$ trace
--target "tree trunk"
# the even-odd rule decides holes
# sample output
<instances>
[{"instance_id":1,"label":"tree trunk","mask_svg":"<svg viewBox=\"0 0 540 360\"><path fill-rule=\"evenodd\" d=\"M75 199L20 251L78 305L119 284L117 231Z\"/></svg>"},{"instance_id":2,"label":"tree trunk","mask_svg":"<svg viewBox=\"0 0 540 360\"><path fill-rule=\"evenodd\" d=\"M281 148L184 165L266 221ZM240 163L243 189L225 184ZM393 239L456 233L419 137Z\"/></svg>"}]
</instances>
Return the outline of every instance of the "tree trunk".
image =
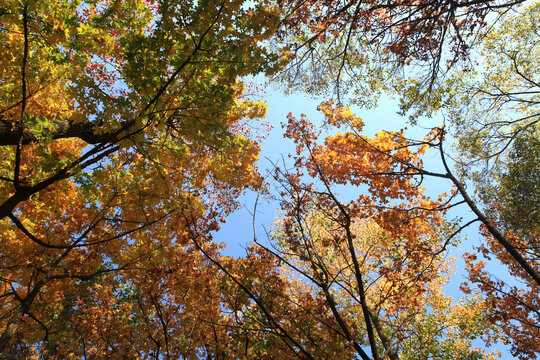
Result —
<instances>
[{"instance_id":1,"label":"tree trunk","mask_svg":"<svg viewBox=\"0 0 540 360\"><path fill-rule=\"evenodd\" d=\"M94 129L97 124L86 122L75 123L70 120L53 120L49 127L49 134L44 134L54 139L67 138L79 138L90 144L110 142L116 140L117 136L117 132L104 133L98 134L94 133ZM28 144L38 140L35 133L27 129L23 129L18 121L5 120L0 118L0 146L11 145L17 145L22 134L22 144Z\"/></svg>"}]
</instances>

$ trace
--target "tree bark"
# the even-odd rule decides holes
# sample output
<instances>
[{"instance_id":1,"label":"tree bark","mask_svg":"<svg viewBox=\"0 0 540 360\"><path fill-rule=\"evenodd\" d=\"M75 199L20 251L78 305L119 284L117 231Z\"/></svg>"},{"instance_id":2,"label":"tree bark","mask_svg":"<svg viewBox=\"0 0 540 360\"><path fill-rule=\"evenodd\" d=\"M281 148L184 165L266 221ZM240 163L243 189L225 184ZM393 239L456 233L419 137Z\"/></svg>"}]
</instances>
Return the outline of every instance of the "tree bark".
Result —
<instances>
[{"instance_id":1,"label":"tree bark","mask_svg":"<svg viewBox=\"0 0 540 360\"><path fill-rule=\"evenodd\" d=\"M18 331L19 327L22 322L24 314L22 310L17 310L17 312L13 315L1 336L0 337L0 352L5 351L8 346L10 341L16 333Z\"/></svg>"},{"instance_id":2,"label":"tree bark","mask_svg":"<svg viewBox=\"0 0 540 360\"><path fill-rule=\"evenodd\" d=\"M94 131L96 124L88 122L74 122L70 120L60 120L52 121L47 135L54 139L67 138L79 138L90 144L104 143L113 141L117 139L118 131L106 133L96 134ZM5 120L0 118L0 146L13 145L17 145L22 135L22 144L27 144L38 141L37 135L30 130L24 129L18 121Z\"/></svg>"}]
</instances>

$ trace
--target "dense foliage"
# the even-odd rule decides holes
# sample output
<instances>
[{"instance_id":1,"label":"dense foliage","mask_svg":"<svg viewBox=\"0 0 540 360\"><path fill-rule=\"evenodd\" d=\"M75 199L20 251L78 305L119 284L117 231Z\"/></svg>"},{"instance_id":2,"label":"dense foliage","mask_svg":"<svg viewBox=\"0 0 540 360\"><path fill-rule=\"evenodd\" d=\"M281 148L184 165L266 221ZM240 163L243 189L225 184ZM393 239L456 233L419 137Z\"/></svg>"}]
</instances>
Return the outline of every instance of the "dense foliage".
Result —
<instances>
[{"instance_id":1,"label":"dense foliage","mask_svg":"<svg viewBox=\"0 0 540 360\"><path fill-rule=\"evenodd\" d=\"M510 344L513 356L535 360L540 352L540 179L539 66L540 4L521 0L444 1L238 0L64 0L60 1L2 0L0 6L0 358L11 359L490 359L498 358L498 345ZM274 167L272 176L264 179L256 168L261 145L257 127L267 107L252 94L247 83L264 77L289 89L321 97L322 127L290 113L283 137L297 144L293 163ZM263 192L279 201L281 211L266 240L247 244L245 257L222 256L223 246L212 239L247 189ZM432 121L423 139L407 139L405 129L388 129L370 137L363 133L364 123L344 103L375 107L382 93L399 99L405 124ZM477 224L483 242L464 255L467 271L461 294L446 292L456 261L449 252L469 240L462 231ZM427 156L440 159L440 167L431 169L422 160ZM426 189L435 178L443 182L444 190ZM240 231L252 231L251 218ZM505 276L493 271L507 269Z\"/></svg>"}]
</instances>

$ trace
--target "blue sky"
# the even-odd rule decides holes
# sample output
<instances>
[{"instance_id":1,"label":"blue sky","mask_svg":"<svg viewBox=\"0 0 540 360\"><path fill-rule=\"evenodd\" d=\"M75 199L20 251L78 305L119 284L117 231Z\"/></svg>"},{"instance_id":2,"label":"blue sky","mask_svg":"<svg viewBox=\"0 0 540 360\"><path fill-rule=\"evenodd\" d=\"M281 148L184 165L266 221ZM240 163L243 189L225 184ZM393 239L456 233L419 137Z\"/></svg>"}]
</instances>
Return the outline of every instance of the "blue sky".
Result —
<instances>
[{"instance_id":1,"label":"blue sky","mask_svg":"<svg viewBox=\"0 0 540 360\"><path fill-rule=\"evenodd\" d=\"M259 165L262 174L272 167L272 162L290 161L286 155L294 153L295 147L291 140L283 138L283 130L280 123L286 122L286 115L290 112L297 117L305 113L311 121L315 123L322 121L322 115L317 109L318 105L325 99L316 99L304 94L285 95L280 90L269 88L264 99L268 106L267 121L272 124L273 128L269 135L262 143L262 148ZM266 243L266 231L270 230L278 211L278 205L276 201L271 202L261 197L257 200L257 194L253 192L248 192L239 199L242 207L228 217L226 222L219 231L214 234L214 239L227 245L223 253L230 256L243 256L245 246L254 239L253 214L256 201L257 203L255 229L258 240ZM406 123L406 118L397 115L398 105L397 101L382 97L376 109L370 110L352 108L356 115L361 117L365 124L364 133L370 137L380 130L394 130L407 127L407 136L422 139L426 132L425 128L413 127ZM450 249L450 256L457 258L456 273L452 278L450 284L446 287L447 293L457 299L463 295L459 289L459 285L465 280L465 266L461 257L464 252L473 250L474 246L480 243L477 223L464 230L460 236L467 239L462 242L459 248ZM444 191L448 192L449 182L443 179L428 178L423 184L428 195L435 195ZM431 170L440 170L442 166L438 154L428 152L423 159L425 167ZM468 207L463 206L450 213L450 217L461 217L465 220L473 218ZM512 358L508 348L499 343L495 348L502 352L502 359ZM425 120L424 126L437 126L443 123L442 117ZM489 264L490 269L495 272L501 268L494 264ZM344 188L337 191L348 191ZM483 347L481 342L476 346Z\"/></svg>"},{"instance_id":2,"label":"blue sky","mask_svg":"<svg viewBox=\"0 0 540 360\"><path fill-rule=\"evenodd\" d=\"M273 128L269 135L262 143L262 150L258 164L262 174L272 167L272 163L280 163L284 160L290 162L286 155L294 153L295 149L293 142L289 139L283 138L283 130L280 124L287 121L287 115L290 111L296 118L305 113L312 122L317 123L321 121L324 116L316 109L325 98L316 99L305 94L284 95L279 89L269 89L264 99L268 106L268 112L265 120L272 124ZM258 197L255 193L249 192L239 200L244 207L227 217L227 222L215 236L216 241L227 243L226 255L239 256L243 255L242 246L253 239L252 225L246 226L247 221L251 225L253 208ZM397 102L387 98L382 98L378 107L372 110L352 108L356 115L361 117L365 123L364 133L369 136L373 136L377 132L383 130L393 130L408 127L407 136L422 139L427 130L417 127L413 128L407 124L405 118L397 114L398 108ZM277 210L277 204L269 203L260 197L257 208L258 235L264 237L264 230L261 225L268 227L272 224ZM448 189L444 182L433 180L429 184L426 191L433 194L437 194ZM423 161L431 168L440 169L440 162L436 156L428 154ZM429 122L435 126L441 124L442 119L434 119Z\"/></svg>"}]
</instances>

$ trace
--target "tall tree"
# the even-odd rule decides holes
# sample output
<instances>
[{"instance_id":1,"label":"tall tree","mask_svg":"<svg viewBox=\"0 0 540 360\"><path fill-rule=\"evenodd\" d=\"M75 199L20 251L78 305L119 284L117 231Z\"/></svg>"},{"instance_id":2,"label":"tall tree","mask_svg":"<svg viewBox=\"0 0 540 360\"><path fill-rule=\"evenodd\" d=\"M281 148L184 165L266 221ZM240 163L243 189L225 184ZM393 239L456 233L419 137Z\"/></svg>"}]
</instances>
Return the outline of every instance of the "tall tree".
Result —
<instances>
[{"instance_id":1,"label":"tall tree","mask_svg":"<svg viewBox=\"0 0 540 360\"><path fill-rule=\"evenodd\" d=\"M3 1L0 7L0 163L0 280L0 351L2 357L19 358L36 354L50 358L88 357L107 358L196 356L199 350L221 343L203 329L186 344L178 344L207 318L189 307L189 303L198 304L200 313L219 314L219 301L204 303L216 284L186 230L196 223L203 228L206 240L210 231L217 229L220 217L236 207L234 200L244 187L261 185L254 165L260 146L240 132L239 123L264 117L265 105L245 98L240 78L249 74L270 73L279 66L279 57L267 51L263 43L277 26L276 11L266 2L227 1ZM214 244L200 240L210 253L218 251ZM137 337L151 340L146 345L132 342ZM158 275L166 273L168 284L166 288ZM180 331L173 322L185 320ZM201 293L193 294L190 289L200 287ZM77 320L79 327L69 325Z\"/></svg>"},{"instance_id":2,"label":"tall tree","mask_svg":"<svg viewBox=\"0 0 540 360\"><path fill-rule=\"evenodd\" d=\"M514 345L515 355L533 358L538 351L535 340L538 329L540 270L538 266L537 165L536 147L538 136L538 4L519 7L521 1L452 1L448 2L394 1L382 4L369 2L296 2L284 23L285 29L294 29L295 46L291 46L293 65L285 75L286 80L307 87L308 91L335 91L341 101L348 87L356 92L357 103L370 106L382 90L388 90L401 100L402 113L409 114L413 123L422 115L432 116L440 110L445 116L446 126L436 141L429 142L431 147L438 148L443 164L443 172L424 170L418 172L418 176L432 176L449 179L470 210L474 217L464 221L464 226L480 220L487 243L479 249L487 256L495 255L519 282L516 286L509 285L483 268L484 263L476 261L477 253L468 256L471 279L477 282L494 306L493 320L499 322ZM456 162L450 162L444 135L448 130L457 139L460 156ZM406 161L412 169L420 170L414 163ZM466 182L474 186L474 192L466 188ZM344 154L341 150L336 152L336 158Z\"/></svg>"},{"instance_id":3,"label":"tall tree","mask_svg":"<svg viewBox=\"0 0 540 360\"><path fill-rule=\"evenodd\" d=\"M536 162L524 148L535 145L534 126L519 131L503 171L502 189L489 217L479 208L445 161L442 174L424 169L419 156L429 148L438 150L444 162L444 129L435 128L421 141L408 141L401 131L382 133L371 139L361 135L362 122L347 109L327 103L321 105L329 126L346 127L348 131L327 138L321 146L307 119L290 119L287 135L298 143L297 171L278 176L284 188L283 216L273 235L279 251L253 245L241 259L222 256L212 237L223 218L237 207L236 198L246 187L261 188L262 182L255 166L260 146L245 128L265 115L265 106L246 95L242 77L259 74L273 75L289 61L302 71L307 56L314 60L308 80L335 81L338 96L345 81L357 79L345 71L367 70L367 92L384 88L387 75L427 63L428 71L413 73L419 81L403 82L403 77L392 78L416 104L440 105L431 98L424 102L425 89L438 90L442 59L454 63L463 58L490 13L507 10L522 1L374 2L286 2L227 0L178 1L162 0L22 1L5 0L0 7L0 221L0 358L139 358L160 359L295 358L302 359L475 358L492 356L470 346L473 339L487 333L488 344L493 326L509 319L512 323L504 328L522 356L535 356L533 343L538 295L537 246L529 239L521 246L530 225L511 216L511 210L522 194L535 188L535 179L522 180L521 162L534 172ZM476 217L465 225L481 220L489 237L483 251L495 253L514 273L526 280L531 291L505 294L503 286L485 275L481 264L469 255L470 276L483 289L497 287L498 296L472 296L456 305L440 291L450 267L444 254L462 227L443 220L446 210L455 204L459 193ZM432 201L420 186L427 175L448 179L457 189ZM333 185L361 186L368 191L348 204L339 200ZM272 34L281 28L278 39L295 42L277 45ZM303 170L322 186L304 182ZM534 84L534 72L524 79Z\"/></svg>"},{"instance_id":4,"label":"tall tree","mask_svg":"<svg viewBox=\"0 0 540 360\"><path fill-rule=\"evenodd\" d=\"M446 250L450 244L455 244L456 226L446 222L444 216L451 199L442 193L436 201L427 197L421 185L422 163L420 157L433 139L434 132L421 144L408 142L402 132L381 132L371 139L361 134L363 123L346 108L335 107L327 103L320 106L326 118L325 124L331 127L344 128L345 132L328 136L319 145L317 131L306 118L296 119L290 115L286 135L296 142L298 155L293 171L277 170L283 196L282 213L273 235L279 251L276 256L301 277L323 298L324 304L338 325L335 330L346 344L362 359L431 359L480 358L494 356L472 347L471 341L483 334L487 340L493 328L486 320L491 308L479 297L464 298L456 304L442 290L451 271L451 259L447 258ZM356 197L348 193L349 200L343 202L334 187L347 184L366 189Z\"/></svg>"},{"instance_id":5,"label":"tall tree","mask_svg":"<svg viewBox=\"0 0 540 360\"><path fill-rule=\"evenodd\" d=\"M538 22L540 7L538 3L522 8L516 13L508 16L487 34L478 54L478 63L475 69L466 69L450 77L439 93L440 103L425 101L421 111L441 110L449 120L449 129L457 139L458 163L461 174L473 182L478 195L475 201L493 227L498 229L498 235L488 228L482 229L487 242L479 249L488 259L496 258L508 269L509 275L519 281L514 283L497 274L490 274L484 267L484 263L473 254L468 255L470 275L494 305L493 321L499 321L513 345L514 354L523 358L534 358L539 351L536 339L540 317L539 282L531 279L530 272L525 273L522 266L505 249L497 239L503 236L538 273L540 256L538 250L540 221L538 210L539 163L538 159L540 80L538 75L539 43Z\"/></svg>"},{"instance_id":6,"label":"tall tree","mask_svg":"<svg viewBox=\"0 0 540 360\"><path fill-rule=\"evenodd\" d=\"M397 0L387 2L354 0L349 1L337 0L326 1L318 0L281 0L284 14L279 36L288 43L292 60L283 76L288 85L300 90L307 88L309 92L330 93L342 100L350 100L362 105L373 105L382 89L405 88L415 89L428 98L437 87L451 65L469 60L470 49L475 47L485 32L500 15L524 2L524 0L461 0L457 1Z\"/></svg>"}]
</instances>

